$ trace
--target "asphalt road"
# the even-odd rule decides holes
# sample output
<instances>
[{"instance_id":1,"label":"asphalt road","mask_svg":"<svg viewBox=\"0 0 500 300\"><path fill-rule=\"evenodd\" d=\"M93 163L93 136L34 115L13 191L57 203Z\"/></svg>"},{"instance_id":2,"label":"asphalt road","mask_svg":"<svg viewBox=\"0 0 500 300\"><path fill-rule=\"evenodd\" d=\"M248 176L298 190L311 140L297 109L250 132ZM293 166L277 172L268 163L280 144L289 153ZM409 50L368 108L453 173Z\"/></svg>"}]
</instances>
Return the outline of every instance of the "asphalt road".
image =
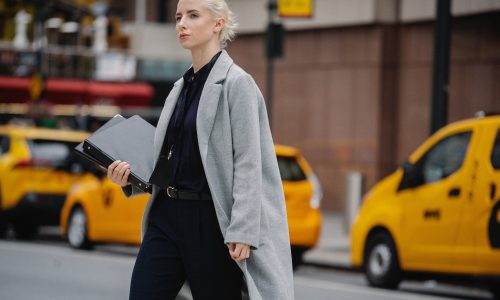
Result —
<instances>
[{"instance_id":1,"label":"asphalt road","mask_svg":"<svg viewBox=\"0 0 500 300\"><path fill-rule=\"evenodd\" d=\"M29 299L50 300L123 299L127 299L131 273L138 247L111 245L99 246L93 251L78 251L72 249L56 235L46 235L36 241L26 242L9 239L0 241L0 300L24 300ZM294 275L296 300L357 299L458 299L490 299L490 294L484 290L440 284L431 281L422 283L414 282L405 282L397 292L368 287L363 276L359 273L311 266L301 266ZM178 300L191 299L189 289L186 285L179 295Z\"/></svg>"}]
</instances>

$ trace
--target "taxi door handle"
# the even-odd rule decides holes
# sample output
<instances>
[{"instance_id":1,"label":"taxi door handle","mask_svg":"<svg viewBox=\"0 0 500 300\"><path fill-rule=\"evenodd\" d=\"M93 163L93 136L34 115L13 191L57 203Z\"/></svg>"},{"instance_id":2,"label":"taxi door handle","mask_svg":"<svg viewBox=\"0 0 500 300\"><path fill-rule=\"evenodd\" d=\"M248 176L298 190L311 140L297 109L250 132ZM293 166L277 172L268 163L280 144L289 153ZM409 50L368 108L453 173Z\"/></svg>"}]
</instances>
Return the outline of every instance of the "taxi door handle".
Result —
<instances>
[{"instance_id":1,"label":"taxi door handle","mask_svg":"<svg viewBox=\"0 0 500 300\"><path fill-rule=\"evenodd\" d=\"M450 196L448 197L453 197L455 198L460 196L460 188L454 188L450 190L448 194Z\"/></svg>"}]
</instances>

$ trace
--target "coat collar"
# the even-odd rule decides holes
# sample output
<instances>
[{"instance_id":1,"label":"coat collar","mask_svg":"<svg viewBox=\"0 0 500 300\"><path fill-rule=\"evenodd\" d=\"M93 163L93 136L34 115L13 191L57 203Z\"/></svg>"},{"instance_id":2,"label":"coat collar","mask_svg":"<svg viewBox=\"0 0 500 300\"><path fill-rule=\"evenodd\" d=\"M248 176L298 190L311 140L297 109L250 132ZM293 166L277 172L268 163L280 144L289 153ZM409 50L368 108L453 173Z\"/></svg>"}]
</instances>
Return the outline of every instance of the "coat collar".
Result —
<instances>
[{"instance_id":1,"label":"coat collar","mask_svg":"<svg viewBox=\"0 0 500 300\"><path fill-rule=\"evenodd\" d=\"M233 61L229 55L226 50L222 50L222 52L217 60L214 65L207 79L207 83L212 84L216 83L220 83L225 80L226 77L229 69L233 63Z\"/></svg>"},{"instance_id":2,"label":"coat collar","mask_svg":"<svg viewBox=\"0 0 500 300\"><path fill-rule=\"evenodd\" d=\"M233 61L225 49L223 50L213 67L205 83L200 99L197 115L196 124L199 147L202 161L205 161L208 149L208 142L213 126L222 88L222 82L226 79L229 69L233 63ZM165 101L164 107L160 116L155 133L154 145L155 151L155 164L160 152L165 137L169 122L183 86L184 82L182 77L174 83L174 86Z\"/></svg>"}]
</instances>

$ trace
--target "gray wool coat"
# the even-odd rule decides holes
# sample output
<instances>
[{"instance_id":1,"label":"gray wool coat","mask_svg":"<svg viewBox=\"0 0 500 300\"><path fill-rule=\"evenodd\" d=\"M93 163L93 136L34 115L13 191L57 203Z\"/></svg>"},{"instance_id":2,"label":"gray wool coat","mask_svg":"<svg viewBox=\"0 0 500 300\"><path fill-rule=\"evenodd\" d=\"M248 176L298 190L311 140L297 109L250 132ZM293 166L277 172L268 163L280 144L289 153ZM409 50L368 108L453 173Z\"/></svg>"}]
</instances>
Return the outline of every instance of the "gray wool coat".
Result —
<instances>
[{"instance_id":1,"label":"gray wool coat","mask_svg":"<svg viewBox=\"0 0 500 300\"><path fill-rule=\"evenodd\" d=\"M250 300L287 300L294 299L294 290L288 226L283 189L263 96L251 76L233 62L227 52L223 50L207 78L200 100L196 122L196 127L201 158L214 203L216 213L225 244L237 242L251 245L250 258L237 263L243 272ZM175 83L167 98L156 128L154 143L155 157L155 164L160 152L170 118L183 85L182 78ZM159 187L153 186L152 193L144 212L142 223L142 238L147 227L149 211L159 191ZM130 185L122 189L128 198L137 195L142 192Z\"/></svg>"}]
</instances>

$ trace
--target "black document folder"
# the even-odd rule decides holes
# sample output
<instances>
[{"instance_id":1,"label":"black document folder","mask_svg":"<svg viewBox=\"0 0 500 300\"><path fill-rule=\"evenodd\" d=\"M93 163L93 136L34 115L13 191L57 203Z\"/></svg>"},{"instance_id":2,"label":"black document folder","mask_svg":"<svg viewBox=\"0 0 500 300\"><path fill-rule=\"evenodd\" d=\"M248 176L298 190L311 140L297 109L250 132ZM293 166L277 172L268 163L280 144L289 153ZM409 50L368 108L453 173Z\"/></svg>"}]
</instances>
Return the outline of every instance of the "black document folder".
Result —
<instances>
[{"instance_id":1,"label":"black document folder","mask_svg":"<svg viewBox=\"0 0 500 300\"><path fill-rule=\"evenodd\" d=\"M120 122L125 120L127 119L122 116L118 114L117 114L98 129L93 133L96 134L119 123ZM74 149L77 154L90 161L99 165L102 165L102 163L92 156L84 152L83 146L84 142L78 144Z\"/></svg>"},{"instance_id":2,"label":"black document folder","mask_svg":"<svg viewBox=\"0 0 500 300\"><path fill-rule=\"evenodd\" d=\"M124 161L130 164L131 173L129 174L128 181L133 185L146 192L151 193L151 186L149 180L154 168L154 148L153 150L155 127L140 117L136 115L121 121L116 124L95 133L84 141L83 146L84 152L97 160L99 164L107 168L110 164L116 160Z\"/></svg>"}]
</instances>

